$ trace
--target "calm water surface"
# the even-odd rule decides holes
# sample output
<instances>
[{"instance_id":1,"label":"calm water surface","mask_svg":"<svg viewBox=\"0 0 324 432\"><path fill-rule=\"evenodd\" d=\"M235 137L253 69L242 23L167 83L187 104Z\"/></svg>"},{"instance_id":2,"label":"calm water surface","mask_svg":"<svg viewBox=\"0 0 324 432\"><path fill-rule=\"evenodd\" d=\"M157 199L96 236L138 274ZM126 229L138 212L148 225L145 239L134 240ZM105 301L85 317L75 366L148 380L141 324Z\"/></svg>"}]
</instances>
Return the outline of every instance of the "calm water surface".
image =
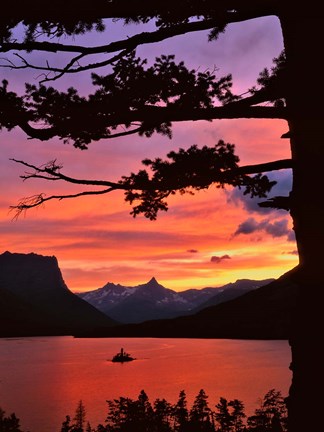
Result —
<instances>
[{"instance_id":1,"label":"calm water surface","mask_svg":"<svg viewBox=\"0 0 324 432\"><path fill-rule=\"evenodd\" d=\"M20 338L0 339L0 406L8 415L14 412L20 419L22 428L31 432L59 432L62 422L67 414L73 417L78 400L82 400L86 408L87 418L94 427L105 421L107 410L106 400L123 396L136 399L140 391L144 388L152 404L156 398L165 398L171 403L176 403L180 390L186 390L189 408L200 389L204 389L209 397L208 401L211 407L218 403L221 396L230 399L237 398L244 402L247 415L251 415L257 406L258 398L263 396L271 387L281 391L283 396L287 396L291 378L289 367L291 356L290 349L287 341L252 341L232 340L123 338L119 339L75 339L71 337L36 337L34 338ZM111 357L122 348L134 356L137 361L121 364L111 363Z\"/></svg>"}]
</instances>

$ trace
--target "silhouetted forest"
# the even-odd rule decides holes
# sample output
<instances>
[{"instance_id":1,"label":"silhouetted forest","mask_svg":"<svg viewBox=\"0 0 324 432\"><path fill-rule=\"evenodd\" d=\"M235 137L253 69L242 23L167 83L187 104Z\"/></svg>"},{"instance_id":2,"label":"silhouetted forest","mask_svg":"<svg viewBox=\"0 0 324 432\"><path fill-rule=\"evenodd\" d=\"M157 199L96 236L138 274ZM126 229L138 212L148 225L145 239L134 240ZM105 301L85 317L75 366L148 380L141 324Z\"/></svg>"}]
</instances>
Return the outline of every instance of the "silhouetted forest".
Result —
<instances>
[{"instance_id":1,"label":"silhouetted forest","mask_svg":"<svg viewBox=\"0 0 324 432\"><path fill-rule=\"evenodd\" d=\"M269 390L259 402L259 406L255 410L253 415L249 416L244 413L245 408L243 402L237 399L230 400L220 397L219 401L215 406L211 407L208 401L208 396L202 388L195 398L191 407L189 407L184 389L180 391L178 400L175 404L171 404L165 399L156 399L152 404L143 389L136 400L126 397L121 397L111 400L107 400L108 410L105 425L100 424L94 429L87 420L86 408L82 400L79 401L73 416L67 415L59 432L283 432L287 431L287 412L286 401L281 392L274 389ZM19 420L14 413L7 417L0 407L0 432L24 432L20 427Z\"/></svg>"}]
</instances>

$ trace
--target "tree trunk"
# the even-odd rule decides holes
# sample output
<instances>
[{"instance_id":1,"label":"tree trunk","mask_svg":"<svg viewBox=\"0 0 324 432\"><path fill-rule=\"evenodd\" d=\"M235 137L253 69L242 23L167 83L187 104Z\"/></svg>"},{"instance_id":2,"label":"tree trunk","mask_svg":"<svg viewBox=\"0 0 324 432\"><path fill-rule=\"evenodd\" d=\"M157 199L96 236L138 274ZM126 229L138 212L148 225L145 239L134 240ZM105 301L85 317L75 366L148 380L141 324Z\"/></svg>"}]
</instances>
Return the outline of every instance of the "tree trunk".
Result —
<instances>
[{"instance_id":1,"label":"tree trunk","mask_svg":"<svg viewBox=\"0 0 324 432\"><path fill-rule=\"evenodd\" d=\"M296 275L296 282L298 286L297 301L292 321L290 340L292 355L292 362L291 366L293 377L288 399L288 409L289 417L288 428L289 432L313 432L321 430L320 414L323 406L324 370L324 356L322 347L323 335L324 279L324 199L323 189L324 185L324 136L323 132L324 120L323 110L324 96L324 82L321 76L322 64L321 55L323 15L313 0L306 5L294 3L293 9L285 11L280 17L288 66L286 86L293 167L293 188L291 194L291 215L293 219L300 262L299 269Z\"/></svg>"}]
</instances>

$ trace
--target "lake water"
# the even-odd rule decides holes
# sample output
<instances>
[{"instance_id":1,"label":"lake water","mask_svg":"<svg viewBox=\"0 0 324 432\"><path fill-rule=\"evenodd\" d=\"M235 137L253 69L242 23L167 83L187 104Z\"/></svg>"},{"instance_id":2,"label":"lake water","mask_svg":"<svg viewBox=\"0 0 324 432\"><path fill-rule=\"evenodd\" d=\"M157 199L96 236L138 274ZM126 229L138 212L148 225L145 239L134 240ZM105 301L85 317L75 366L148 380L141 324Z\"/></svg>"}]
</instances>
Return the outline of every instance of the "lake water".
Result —
<instances>
[{"instance_id":1,"label":"lake water","mask_svg":"<svg viewBox=\"0 0 324 432\"><path fill-rule=\"evenodd\" d=\"M267 391L273 388L281 391L283 396L287 395L291 380L289 366L291 359L290 349L287 341L262 341L207 339L154 339L150 338L96 339L78 339L68 337L0 338L0 406L8 415L14 412L20 419L21 427L31 432L59 432L66 415L73 417L78 401L82 400L85 406L88 420L94 428L105 421L107 410L106 400L123 396L135 399L143 388L152 404L156 398L165 398L171 403L176 403L180 390L185 390L189 408L200 389L204 389L208 396L209 405L213 408L221 396L229 400L236 398L242 400L245 405L247 415L251 415L257 406L259 398L264 396ZM111 362L112 357L122 347L137 359L133 362L121 364Z\"/></svg>"}]
</instances>

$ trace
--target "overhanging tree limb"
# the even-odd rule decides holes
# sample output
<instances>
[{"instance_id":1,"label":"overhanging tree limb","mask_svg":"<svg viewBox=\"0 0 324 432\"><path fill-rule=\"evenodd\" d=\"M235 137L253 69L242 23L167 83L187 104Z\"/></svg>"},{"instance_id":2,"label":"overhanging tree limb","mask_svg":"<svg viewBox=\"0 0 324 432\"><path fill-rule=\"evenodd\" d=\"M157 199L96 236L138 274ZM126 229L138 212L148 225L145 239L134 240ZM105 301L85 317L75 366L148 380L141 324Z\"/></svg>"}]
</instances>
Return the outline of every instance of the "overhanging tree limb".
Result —
<instances>
[{"instance_id":1,"label":"overhanging tree limb","mask_svg":"<svg viewBox=\"0 0 324 432\"><path fill-rule=\"evenodd\" d=\"M183 193L191 189L207 188L214 183L218 183L222 188L225 183L241 186L245 186L247 191L255 195L264 196L263 191L272 187L273 183L269 182L264 176L255 178L247 177L249 175L283 169L292 168L292 163L290 159L279 160L261 164L249 165L238 167L234 161L233 168L219 170L215 168L206 178L205 174L200 174L195 171L186 173L187 177L181 180L176 176L164 173L165 168L177 171L178 163L172 152L171 156L174 160L173 165L167 162L163 164L159 159L155 161L142 161L146 165L151 165L154 172L153 178L149 178L146 171L141 171L137 174L132 174L118 182L102 180L79 179L65 175L60 171L63 167L53 160L41 166L36 166L21 160L10 159L15 162L33 170L20 176L24 181L33 178L51 181L56 181L60 180L69 183L81 185L105 187L106 188L70 194L51 195L46 197L43 193L21 199L17 205L9 208L15 212L15 218L29 209L40 206L48 201L65 199L93 195L102 195L118 190L123 190L126 194L126 200L133 204L135 200L141 203L134 207L131 213L134 217L141 213L152 220L156 219L156 215L159 210L167 210L167 204L163 200L176 191ZM190 156L190 150L194 149L196 155L201 155L207 148L199 150L194 145L186 153L182 150L182 155Z\"/></svg>"},{"instance_id":2,"label":"overhanging tree limb","mask_svg":"<svg viewBox=\"0 0 324 432\"><path fill-rule=\"evenodd\" d=\"M219 28L219 21L209 19L208 20L186 23L182 23L175 26L160 29L154 32L143 32L134 36L105 45L93 47L66 45L58 43L30 41L21 43L13 42L3 43L0 47L0 52L6 52L14 50L21 50L29 52L35 50L55 53L60 52L75 52L80 54L71 59L65 66L61 68L50 66L48 62L44 65L36 65L31 63L21 55L14 53L21 61L22 65L17 65L8 59L3 59L7 64L0 64L0 67L14 69L26 69L26 68L43 71L47 73L52 72L58 74L53 77L46 76L40 83L58 79L67 73L75 73L100 68L112 64L120 58L127 55L131 51L135 50L140 45L159 42L171 37L181 35L186 33L215 28L220 32L224 30L223 22ZM84 65L78 65L79 61L89 55L114 53L120 51L120 53L108 59L91 63Z\"/></svg>"},{"instance_id":3,"label":"overhanging tree limb","mask_svg":"<svg viewBox=\"0 0 324 432\"><path fill-rule=\"evenodd\" d=\"M1 45L0 52L17 51L25 51L30 52L34 50L55 53L62 52L79 53L85 55L90 55L103 53L106 54L112 53L117 51L132 50L141 45L154 43L162 41L168 38L192 32L207 30L220 25L220 20L210 19L200 21L183 23L170 27L159 29L153 32L142 32L126 39L115 41L105 45L101 45L92 47L79 45L69 45L60 43L31 41L27 42L6 42ZM222 23L222 30L224 26L224 23Z\"/></svg>"},{"instance_id":4,"label":"overhanging tree limb","mask_svg":"<svg viewBox=\"0 0 324 432\"><path fill-rule=\"evenodd\" d=\"M38 178L48 180L62 180L69 183L84 185L99 186L108 186L112 188L125 190L130 188L120 183L103 180L79 179L62 174L60 171L63 167L62 165L57 165L56 161L51 161L41 166L37 166L23 161L12 158L9 160L34 170L34 172L27 172L19 177L25 180L33 178ZM217 172L214 182L220 179L222 175L225 177L235 177L239 175L248 175L274 171L292 168L292 159L283 159L265 163L241 166L223 172L221 175ZM46 174L46 176L41 174Z\"/></svg>"},{"instance_id":5,"label":"overhanging tree limb","mask_svg":"<svg viewBox=\"0 0 324 432\"><path fill-rule=\"evenodd\" d=\"M77 179L63 174L59 171L64 167L56 163L56 160L48 162L44 165L38 166L28 163L24 161L11 158L10 160L14 162L22 165L35 171L31 172L27 172L19 177L25 180L33 178L37 178L44 179L52 181L57 180L61 180L69 183L78 184L82 185L103 186L116 189L125 189L125 187L119 184L119 183L101 180L93 180Z\"/></svg>"},{"instance_id":6,"label":"overhanging tree limb","mask_svg":"<svg viewBox=\"0 0 324 432\"><path fill-rule=\"evenodd\" d=\"M137 121L152 124L161 124L167 122L180 122L193 120L195 121L204 120L209 121L217 119L235 119L239 118L254 119L286 119L288 114L284 107L273 107L257 106L247 107L240 104L236 105L232 102L231 106L226 106L207 108L184 109L180 111L178 108L168 107L147 106L140 109L126 112L115 115L116 114L107 115L105 125L108 128L117 124L124 125ZM46 141L56 136L63 138L66 136L58 127L38 128L24 121L17 124L30 138L38 139L42 141ZM82 119L82 123L86 128L87 119ZM145 129L144 125L136 131L138 132ZM108 134L102 138L110 138ZM122 133L117 135L123 135Z\"/></svg>"},{"instance_id":7,"label":"overhanging tree limb","mask_svg":"<svg viewBox=\"0 0 324 432\"><path fill-rule=\"evenodd\" d=\"M93 191L83 191L75 194L61 195L52 195L46 197L43 193L27 197L22 198L16 206L10 206L10 211L14 211L14 215L13 219L17 219L23 213L32 208L41 206L47 201L68 199L71 198L77 198L82 196L99 195L106 194L110 192L115 189L108 188L103 190Z\"/></svg>"},{"instance_id":8,"label":"overhanging tree limb","mask_svg":"<svg viewBox=\"0 0 324 432\"><path fill-rule=\"evenodd\" d=\"M97 1L97 12L93 15L94 7L83 9L79 3L76 6L78 10L78 18L74 18L65 24L61 16L57 16L58 1L55 8L48 8L39 15L39 11L32 7L26 11L23 3L17 15L17 10L6 10L1 21L5 19L4 37L1 38L1 24L0 28L0 52L21 51L31 52L35 50L53 53L63 52L70 53L80 53L61 68L51 67L47 61L46 66L33 64L22 57L22 66L16 65L7 59L9 64L2 64L0 67L18 69L28 67L46 72L59 72L57 77L44 78L43 82L57 79L66 73L73 73L105 66L112 63L112 59L91 63L74 68L75 63L85 56L102 53L106 54L119 51L128 52L141 45L159 42L172 37L198 31L212 29L210 37L214 39L224 30L227 24L244 21L262 16L273 14L271 2L264 2L261 9L253 2L245 2L244 6L238 5L229 8L226 3L219 2L216 6L214 2L206 2L202 5L197 2L187 2L179 8L172 4L172 16L159 16L163 8L155 7L151 8L146 2L142 3L144 16L140 11L141 6L136 1L136 8L125 1L117 5L114 1L106 2ZM36 40L35 32L49 36L62 36L66 30L68 35L86 32L96 27L99 32L104 28L103 24L94 25L98 19L124 17L127 21L133 13L133 21L147 20L143 17L153 17L170 21L169 25L162 26L153 32L143 32L123 40L115 41L108 44L91 47L44 41L40 42ZM11 31L19 22L23 15L23 23L27 26L27 37L22 43L11 39ZM27 18L33 9L33 15L30 23ZM82 9L86 14L84 18L84 25L82 25ZM8 26L9 21L12 25Z\"/></svg>"},{"instance_id":9,"label":"overhanging tree limb","mask_svg":"<svg viewBox=\"0 0 324 432\"><path fill-rule=\"evenodd\" d=\"M40 66L34 65L30 63L24 58L16 53L14 55L18 57L23 64L19 65L14 64L11 60L3 59L9 63L7 65L3 64L0 67L4 68L8 68L14 70L26 69L43 71L44 78L39 81L40 85L45 82L54 81L60 78L67 73L71 73L73 74L99 68L110 65L128 54L131 50L125 50L120 53L104 61L94 63L90 63L81 67L78 62L84 57L84 54L81 54L71 59L71 60L64 68L52 67L47 63L47 66ZM49 73L53 72L57 74L53 77L49 77Z\"/></svg>"},{"instance_id":10,"label":"overhanging tree limb","mask_svg":"<svg viewBox=\"0 0 324 432\"><path fill-rule=\"evenodd\" d=\"M1 88L0 109L0 125L12 124L20 127L31 138L46 140L57 136L67 142L72 141L76 147L85 149L90 142L105 138L124 135L134 122L139 123L138 133L151 136L155 131L171 137L171 122L241 118L287 118L288 114L284 104L272 106L263 106L257 105L268 101L272 103L285 96L285 80L266 74L260 90L251 89L252 95L244 99L231 93L232 81L230 74L216 79L213 71L201 72L187 69L183 62L175 63L174 56L160 56L152 66L146 67L146 61L136 57L133 51L125 58L121 57L114 65L111 73L105 76L92 75L93 83L97 90L87 97L81 97L73 87L63 93L52 87L26 85L26 93L22 98L7 90L7 83ZM122 133L115 129L125 127Z\"/></svg>"}]
</instances>

